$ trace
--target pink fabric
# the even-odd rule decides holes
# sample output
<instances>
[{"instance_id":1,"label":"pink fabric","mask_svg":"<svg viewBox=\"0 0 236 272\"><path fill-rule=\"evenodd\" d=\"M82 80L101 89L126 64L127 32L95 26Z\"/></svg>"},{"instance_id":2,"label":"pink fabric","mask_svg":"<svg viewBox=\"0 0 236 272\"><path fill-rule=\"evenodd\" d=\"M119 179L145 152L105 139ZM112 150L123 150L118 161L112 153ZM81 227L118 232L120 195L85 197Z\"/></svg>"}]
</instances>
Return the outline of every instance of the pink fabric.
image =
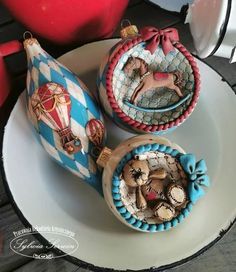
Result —
<instances>
[{"instance_id":1,"label":"pink fabric","mask_svg":"<svg viewBox=\"0 0 236 272\"><path fill-rule=\"evenodd\" d=\"M155 80L162 80L167 79L169 74L164 72L154 72L153 75Z\"/></svg>"},{"instance_id":2,"label":"pink fabric","mask_svg":"<svg viewBox=\"0 0 236 272\"><path fill-rule=\"evenodd\" d=\"M154 27L145 27L140 30L141 36L144 41L148 42L146 49L150 51L152 55L153 54L159 44L161 44L163 49L164 54L166 55L171 51L175 48L174 47L171 42L175 42L179 41L179 37L177 29L173 28L168 28L161 30Z\"/></svg>"}]
</instances>

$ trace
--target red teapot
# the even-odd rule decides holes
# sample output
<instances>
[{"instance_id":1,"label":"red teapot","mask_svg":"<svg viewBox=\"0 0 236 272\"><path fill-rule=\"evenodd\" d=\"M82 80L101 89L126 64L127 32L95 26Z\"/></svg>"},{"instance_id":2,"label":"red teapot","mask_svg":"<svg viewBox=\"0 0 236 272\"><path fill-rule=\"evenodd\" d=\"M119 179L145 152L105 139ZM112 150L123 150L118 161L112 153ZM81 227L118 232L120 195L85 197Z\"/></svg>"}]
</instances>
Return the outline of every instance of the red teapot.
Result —
<instances>
[{"instance_id":1,"label":"red teapot","mask_svg":"<svg viewBox=\"0 0 236 272\"><path fill-rule=\"evenodd\" d=\"M9 9L13 16L14 16L30 30L47 39L62 44L67 44L77 41L84 42L94 40L111 36L115 29L124 11L128 4L128 0L101 0L97 1L89 0L65 0L61 1L45 0L36 0L32 2L31 0L23 0L19 1L11 0L2 0L3 4Z\"/></svg>"}]
</instances>

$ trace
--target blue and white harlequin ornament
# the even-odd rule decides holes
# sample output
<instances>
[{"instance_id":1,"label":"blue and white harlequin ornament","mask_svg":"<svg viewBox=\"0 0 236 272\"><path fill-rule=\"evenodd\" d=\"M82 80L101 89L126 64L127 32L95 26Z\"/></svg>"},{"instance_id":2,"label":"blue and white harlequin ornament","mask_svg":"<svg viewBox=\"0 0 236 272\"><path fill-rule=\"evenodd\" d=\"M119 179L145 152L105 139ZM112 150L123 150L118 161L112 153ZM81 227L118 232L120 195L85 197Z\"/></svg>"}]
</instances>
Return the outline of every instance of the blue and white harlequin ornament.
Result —
<instances>
[{"instance_id":1,"label":"blue and white harlequin ornament","mask_svg":"<svg viewBox=\"0 0 236 272\"><path fill-rule=\"evenodd\" d=\"M102 192L101 179L101 174L95 162L97 156L99 152L103 147L105 139L105 131L103 123L103 118L97 104L92 97L84 84L79 80L77 76L43 50L40 46L37 40L32 37L24 41L24 45L27 55L28 65L27 82L28 108L29 116L36 130L39 139L42 145L49 155L61 165L73 173L87 182L100 192ZM92 137L99 137L95 139Z\"/></svg>"}]
</instances>

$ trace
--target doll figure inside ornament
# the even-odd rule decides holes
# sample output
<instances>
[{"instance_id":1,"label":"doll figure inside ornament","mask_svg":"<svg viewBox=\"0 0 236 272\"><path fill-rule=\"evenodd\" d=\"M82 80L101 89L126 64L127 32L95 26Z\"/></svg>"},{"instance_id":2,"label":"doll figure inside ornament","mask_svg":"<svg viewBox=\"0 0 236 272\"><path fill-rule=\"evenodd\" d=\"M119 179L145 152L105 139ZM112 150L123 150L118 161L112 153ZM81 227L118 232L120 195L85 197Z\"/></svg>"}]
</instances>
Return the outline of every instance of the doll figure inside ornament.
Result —
<instances>
[{"instance_id":1,"label":"doll figure inside ornament","mask_svg":"<svg viewBox=\"0 0 236 272\"><path fill-rule=\"evenodd\" d=\"M135 190L136 205L138 210L145 212L145 210L151 210L155 218L160 222L170 221L177 215L180 207L184 207L187 203L186 183L185 179L181 180L180 176L177 182L173 177L173 173L169 172L163 165L164 159L160 159L161 163L160 165L156 164L154 170L151 169L149 160L156 159L156 154L149 152L148 159L142 156L137 156L133 159L127 162L122 171L122 177L125 183L130 189L131 194ZM172 165L171 167L177 171L179 170Z\"/></svg>"},{"instance_id":2,"label":"doll figure inside ornament","mask_svg":"<svg viewBox=\"0 0 236 272\"><path fill-rule=\"evenodd\" d=\"M136 106L139 98L139 97L149 90L158 88L165 87L172 90L176 92L179 97L184 97L181 90L182 82L182 73L178 71L170 72L166 72L150 71L147 63L143 59L136 57L131 56L128 59L123 68L123 70L128 76L132 75L134 71L138 71L140 78L140 82L134 91L129 101Z\"/></svg>"}]
</instances>

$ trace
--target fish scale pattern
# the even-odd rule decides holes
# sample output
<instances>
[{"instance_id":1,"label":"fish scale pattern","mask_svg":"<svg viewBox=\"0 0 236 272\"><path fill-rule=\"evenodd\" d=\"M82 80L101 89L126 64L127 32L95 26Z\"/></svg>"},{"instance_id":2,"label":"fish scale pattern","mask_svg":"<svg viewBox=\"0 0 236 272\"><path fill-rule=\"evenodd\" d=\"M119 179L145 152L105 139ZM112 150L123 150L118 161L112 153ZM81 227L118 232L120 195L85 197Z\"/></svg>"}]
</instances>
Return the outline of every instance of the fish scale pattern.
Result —
<instances>
[{"instance_id":1,"label":"fish scale pattern","mask_svg":"<svg viewBox=\"0 0 236 272\"><path fill-rule=\"evenodd\" d=\"M29 99L37 88L49 82L57 83L61 85L69 92L71 101L70 123L73 134L80 138L83 148L83 152L78 152L74 154L70 155L61 147L60 140L58 133L49 127L43 122L35 118L34 114L30 114L30 118L39 135L39 139L43 147L51 156L54 160L77 176L85 180L102 194L101 179L101 174L94 161L94 158L91 156L94 146L92 142L90 142L86 134L85 127L88 121L94 118L103 121L103 118L97 104L90 95L82 82L70 71L64 66L43 50L38 44L34 44L32 49L30 47L27 53L28 59L27 88L28 96Z\"/></svg>"},{"instance_id":2,"label":"fish scale pattern","mask_svg":"<svg viewBox=\"0 0 236 272\"><path fill-rule=\"evenodd\" d=\"M148 50L145 50L146 42L141 42L124 53L120 58L113 72L112 87L114 94L114 96L120 108L129 117L141 123L149 125L163 125L174 120L183 114L191 102L194 92L195 85L194 82L194 77L192 67L184 55L176 48L165 56L160 45L152 55ZM144 112L130 107L124 103L124 100L129 100L134 90L139 83L139 78L135 73L132 77L128 77L123 70L124 65L130 56L138 57L143 59L148 63L150 70L154 71L169 72L178 71L182 72L184 84L182 90L184 96L190 94L189 99L175 109L164 112ZM143 95L138 102L138 106L145 108L158 108L173 104L179 100L179 98L175 92L167 88L158 88L158 91L154 90L151 90ZM109 63L104 61L100 69L99 82L100 96L103 104L107 103L106 102L103 94L106 90L106 76L105 76ZM111 111L110 116L114 118L112 111L109 107L105 107L107 112Z\"/></svg>"}]
</instances>

